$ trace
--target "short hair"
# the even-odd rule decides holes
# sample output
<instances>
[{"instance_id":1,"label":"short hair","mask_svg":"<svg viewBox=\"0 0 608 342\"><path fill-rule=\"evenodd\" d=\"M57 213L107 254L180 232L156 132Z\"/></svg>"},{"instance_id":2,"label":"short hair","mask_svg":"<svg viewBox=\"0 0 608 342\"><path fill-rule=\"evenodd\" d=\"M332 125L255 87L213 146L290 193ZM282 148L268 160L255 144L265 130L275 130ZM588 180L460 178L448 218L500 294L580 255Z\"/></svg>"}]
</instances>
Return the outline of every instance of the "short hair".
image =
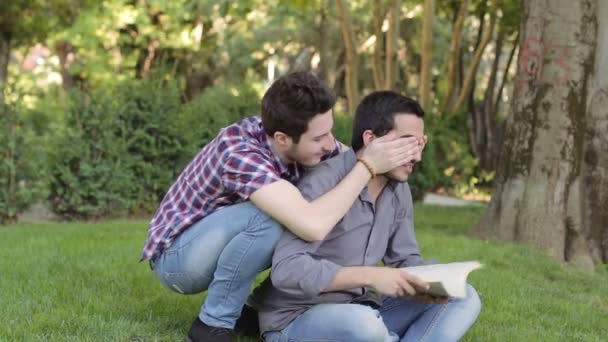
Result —
<instances>
[{"instance_id":1,"label":"short hair","mask_svg":"<svg viewBox=\"0 0 608 342\"><path fill-rule=\"evenodd\" d=\"M382 136L387 134L390 130L394 128L395 121L394 119L395 115L400 113L407 114L412 114L423 119L424 111L418 102L410 98L392 91L377 91L371 93L365 97L357 107L355 115L351 145L354 151L360 150L364 146L362 134L366 130L370 130L377 136Z\"/></svg>"},{"instance_id":2,"label":"short hair","mask_svg":"<svg viewBox=\"0 0 608 342\"><path fill-rule=\"evenodd\" d=\"M277 130L291 137L295 144L299 142L301 135L308 129L308 124L316 115L327 112L334 106L336 99L334 92L321 80L309 72L296 72L281 77L274 82L266 92L262 99L261 111L262 123L266 133L272 137Z\"/></svg>"}]
</instances>

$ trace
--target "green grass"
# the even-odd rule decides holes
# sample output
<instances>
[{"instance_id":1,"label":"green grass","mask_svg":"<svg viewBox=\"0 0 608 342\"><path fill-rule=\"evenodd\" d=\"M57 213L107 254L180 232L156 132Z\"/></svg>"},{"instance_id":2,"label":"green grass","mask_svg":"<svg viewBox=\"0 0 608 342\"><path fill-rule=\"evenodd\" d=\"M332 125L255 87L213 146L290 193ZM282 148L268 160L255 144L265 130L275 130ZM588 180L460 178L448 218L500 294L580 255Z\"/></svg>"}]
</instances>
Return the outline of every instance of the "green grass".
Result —
<instances>
[{"instance_id":1,"label":"green grass","mask_svg":"<svg viewBox=\"0 0 608 342\"><path fill-rule=\"evenodd\" d=\"M148 265L138 261L146 229L146 222L122 220L98 223L44 224L23 224L0 228L0 341L181 341L203 300L204 295L182 296L163 288L150 271ZM608 275L605 270L598 274L587 274L557 263L539 253L522 246L481 241L468 238L465 233L477 222L483 208L449 208L417 206L416 218L418 239L425 257L434 257L444 262L477 259L484 263L485 269L472 273L469 279L481 295L483 307L479 320L465 337L464 341L603 341L608 335Z\"/></svg>"}]
</instances>

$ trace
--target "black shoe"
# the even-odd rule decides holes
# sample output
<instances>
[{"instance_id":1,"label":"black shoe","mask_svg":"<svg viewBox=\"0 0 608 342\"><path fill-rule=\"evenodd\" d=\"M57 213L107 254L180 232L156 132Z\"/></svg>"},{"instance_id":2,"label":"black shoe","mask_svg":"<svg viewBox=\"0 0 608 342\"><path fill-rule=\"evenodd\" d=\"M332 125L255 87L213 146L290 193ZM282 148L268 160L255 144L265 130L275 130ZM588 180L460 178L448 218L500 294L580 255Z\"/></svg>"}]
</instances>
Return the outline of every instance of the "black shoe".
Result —
<instances>
[{"instance_id":1,"label":"black shoe","mask_svg":"<svg viewBox=\"0 0 608 342\"><path fill-rule=\"evenodd\" d=\"M237 321L235 327L235 331L242 335L249 337L260 337L260 332L258 318L258 314L256 310L251 307L247 305L244 305L240 318Z\"/></svg>"},{"instance_id":2,"label":"black shoe","mask_svg":"<svg viewBox=\"0 0 608 342\"><path fill-rule=\"evenodd\" d=\"M187 342L233 342L232 333L230 329L209 326L203 322L197 317L194 321L188 333Z\"/></svg>"}]
</instances>

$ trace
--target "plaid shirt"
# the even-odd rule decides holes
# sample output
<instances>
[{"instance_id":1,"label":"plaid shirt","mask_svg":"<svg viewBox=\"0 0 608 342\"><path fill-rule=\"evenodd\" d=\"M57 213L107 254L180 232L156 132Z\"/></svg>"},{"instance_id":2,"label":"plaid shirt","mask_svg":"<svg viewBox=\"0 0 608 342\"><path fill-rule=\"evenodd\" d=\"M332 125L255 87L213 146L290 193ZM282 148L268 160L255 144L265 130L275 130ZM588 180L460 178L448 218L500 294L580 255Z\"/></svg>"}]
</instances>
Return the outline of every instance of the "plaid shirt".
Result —
<instances>
[{"instance_id":1,"label":"plaid shirt","mask_svg":"<svg viewBox=\"0 0 608 342\"><path fill-rule=\"evenodd\" d=\"M196 222L217 210L227 206L246 201L252 193L266 185L281 179L285 179L293 183L297 182L302 171L301 167L294 165L285 165L272 150L259 116L253 116L240 121L221 130L217 137L204 147L186 167L168 191L151 221L141 259L145 260L154 258L170 245L174 239ZM326 158L334 156L340 152L337 146Z\"/></svg>"}]
</instances>

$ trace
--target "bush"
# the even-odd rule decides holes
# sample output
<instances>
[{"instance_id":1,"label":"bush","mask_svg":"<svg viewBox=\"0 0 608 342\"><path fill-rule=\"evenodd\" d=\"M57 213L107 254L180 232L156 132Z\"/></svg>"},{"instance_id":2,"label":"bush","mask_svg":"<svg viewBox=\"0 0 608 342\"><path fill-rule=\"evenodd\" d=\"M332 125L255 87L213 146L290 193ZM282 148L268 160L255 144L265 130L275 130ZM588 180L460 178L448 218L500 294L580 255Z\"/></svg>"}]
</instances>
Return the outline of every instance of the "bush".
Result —
<instances>
[{"instance_id":1,"label":"bush","mask_svg":"<svg viewBox=\"0 0 608 342\"><path fill-rule=\"evenodd\" d=\"M481 180L486 181L491 180L493 173L487 173L478 175L478 160L473 156L468 139L468 129L466 123L466 119L464 115L458 115L443 117L439 117L436 115L429 115L426 124L430 133L430 140L434 145L435 160L439 175L436 185L437 188L441 188L454 195L460 196L475 189L476 183Z\"/></svg>"},{"instance_id":2,"label":"bush","mask_svg":"<svg viewBox=\"0 0 608 342\"><path fill-rule=\"evenodd\" d=\"M75 91L70 94L71 104L65 117L65 128L54 144L50 158L50 169L51 175L49 199L53 211L64 218L71 219L89 219L108 215L112 213L127 213L136 202L137 184L128 153L127 141L116 134L122 130L122 124L115 113L116 104L112 92L100 91L90 94L80 91Z\"/></svg>"},{"instance_id":3,"label":"bush","mask_svg":"<svg viewBox=\"0 0 608 342\"><path fill-rule=\"evenodd\" d=\"M199 96L186 105L182 114L179 129L189 142L189 156L191 157L216 136L220 129L248 116L256 115L260 113L260 96L252 86L245 84L237 86L220 85L208 88Z\"/></svg>"},{"instance_id":4,"label":"bush","mask_svg":"<svg viewBox=\"0 0 608 342\"><path fill-rule=\"evenodd\" d=\"M0 104L0 153L1 157L0 162L0 225L16 221L18 213L29 206L33 202L40 190L37 175L36 158L33 158L33 152L37 150L33 145L28 129L15 108L5 104Z\"/></svg>"},{"instance_id":5,"label":"bush","mask_svg":"<svg viewBox=\"0 0 608 342\"><path fill-rule=\"evenodd\" d=\"M65 118L65 131L57 141L54 150L50 199L54 211L65 218L87 219L142 210L147 211L154 209L182 167L188 144L178 129L179 116L182 106L178 89L175 84L158 78L151 80L129 80L119 84L109 90L95 90L91 94L75 90L71 95L72 104Z\"/></svg>"},{"instance_id":6,"label":"bush","mask_svg":"<svg viewBox=\"0 0 608 342\"><path fill-rule=\"evenodd\" d=\"M169 187L183 168L190 156L189 149L189 141L179 125L181 118L183 106L180 100L180 91L176 84L172 82L165 81L157 77L150 81L140 80L130 80L119 85L114 91L115 108L113 113L120 124L119 130L115 133L119 140L124 140L127 150L123 163L129 168L136 181L133 188L136 192L135 201L133 209L147 211L154 210L165 194Z\"/></svg>"}]
</instances>

